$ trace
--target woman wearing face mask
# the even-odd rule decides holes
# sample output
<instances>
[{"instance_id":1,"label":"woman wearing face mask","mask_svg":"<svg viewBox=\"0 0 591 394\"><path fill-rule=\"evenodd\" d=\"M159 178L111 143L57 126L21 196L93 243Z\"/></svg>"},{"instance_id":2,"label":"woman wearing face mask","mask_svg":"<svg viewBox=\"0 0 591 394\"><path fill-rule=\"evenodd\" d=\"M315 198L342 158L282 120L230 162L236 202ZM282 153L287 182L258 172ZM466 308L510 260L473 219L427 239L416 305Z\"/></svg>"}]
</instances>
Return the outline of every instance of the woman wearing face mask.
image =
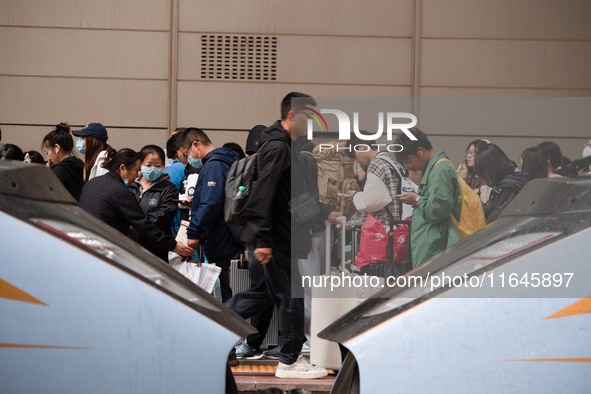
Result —
<instances>
[{"instance_id":1,"label":"woman wearing face mask","mask_svg":"<svg viewBox=\"0 0 591 394\"><path fill-rule=\"evenodd\" d=\"M156 224L152 222L143 210L134 195L128 188L136 179L141 166L140 155L133 150L125 148L118 151L110 149L103 163L104 168L108 170L107 174L93 178L84 186L80 200L80 206L87 211L122 233L128 235L131 227L138 233L139 243L155 254L160 254L162 250L171 251L183 256L192 255L193 250L185 244L175 241L173 236L160 230Z\"/></svg>"},{"instance_id":2,"label":"woman wearing face mask","mask_svg":"<svg viewBox=\"0 0 591 394\"><path fill-rule=\"evenodd\" d=\"M48 165L70 193L77 201L80 199L81 192L84 185L84 163L79 159L71 154L74 146L69 126L65 123L60 123L56 128L45 136L42 144L44 153L48 159Z\"/></svg>"},{"instance_id":3,"label":"woman wearing face mask","mask_svg":"<svg viewBox=\"0 0 591 394\"><path fill-rule=\"evenodd\" d=\"M171 227L177 208L177 204L174 200L178 198L178 189L169 179L169 175L163 174L165 158L164 151L159 147L155 145L147 145L142 148L140 152L141 167L139 179L134 182L129 188L135 196L141 207L147 215L149 220L157 225L165 234L171 234ZM163 249L157 256L167 260L168 251ZM139 240L139 234L133 229L130 235L134 240Z\"/></svg>"},{"instance_id":4,"label":"woman wearing face mask","mask_svg":"<svg viewBox=\"0 0 591 394\"><path fill-rule=\"evenodd\" d=\"M103 175L108 172L102 165L109 149L113 149L107 143L108 136L106 128L100 123L91 123L80 130L72 131L73 135L79 137L76 141L76 150L85 156L85 162L84 166L85 170L85 180L88 181L97 176Z\"/></svg>"}]
</instances>

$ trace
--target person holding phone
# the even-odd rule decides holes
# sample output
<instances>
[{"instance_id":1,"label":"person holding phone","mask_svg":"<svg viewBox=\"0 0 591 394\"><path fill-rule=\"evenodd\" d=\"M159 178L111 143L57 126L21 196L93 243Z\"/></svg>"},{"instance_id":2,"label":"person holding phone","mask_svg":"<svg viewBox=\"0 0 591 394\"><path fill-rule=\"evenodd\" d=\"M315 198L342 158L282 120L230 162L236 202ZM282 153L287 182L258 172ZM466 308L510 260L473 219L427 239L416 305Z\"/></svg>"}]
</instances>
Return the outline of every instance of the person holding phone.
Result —
<instances>
[{"instance_id":1,"label":"person holding phone","mask_svg":"<svg viewBox=\"0 0 591 394\"><path fill-rule=\"evenodd\" d=\"M356 151L352 149L351 155L359 164L366 173L366 178L362 192L352 191L345 194L345 198L352 200L355 207L358 211L372 214L383 225L385 229L389 229L394 222L403 219L403 208L402 204L398 199L402 180L396 171L393 166L396 165L401 166L391 158L389 152L379 152L377 145L372 145L368 151ZM364 143L359 137L355 136L350 141L350 146L354 146ZM363 129L361 133L367 133Z\"/></svg>"},{"instance_id":2,"label":"person holding phone","mask_svg":"<svg viewBox=\"0 0 591 394\"><path fill-rule=\"evenodd\" d=\"M396 198L400 201L414 206L410 235L411 239L411 250L413 267L420 265L433 256L451 246L461 239L457 230L450 217L452 215L459 221L462 203L462 195L455 168L451 165L445 153L441 149L436 150L423 132L416 128L410 129L417 140L411 140L405 136L399 136L395 142L403 147L396 157L407 167L417 171L413 177L420 175L420 183L417 192L406 192Z\"/></svg>"}]
</instances>

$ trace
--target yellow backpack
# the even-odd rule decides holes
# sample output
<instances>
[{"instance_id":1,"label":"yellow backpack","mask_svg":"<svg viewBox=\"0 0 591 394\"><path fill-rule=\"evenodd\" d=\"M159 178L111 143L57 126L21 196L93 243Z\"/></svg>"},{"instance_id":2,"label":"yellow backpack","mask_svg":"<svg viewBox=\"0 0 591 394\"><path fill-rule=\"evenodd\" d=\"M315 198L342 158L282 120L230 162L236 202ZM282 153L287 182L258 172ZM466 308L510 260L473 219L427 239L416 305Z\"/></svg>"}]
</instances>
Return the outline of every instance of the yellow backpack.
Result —
<instances>
[{"instance_id":1,"label":"yellow backpack","mask_svg":"<svg viewBox=\"0 0 591 394\"><path fill-rule=\"evenodd\" d=\"M486 226L486 221L481 201L479 197L459 175L457 178L461 189L462 201L460 219L458 222L453 214L449 214L452 220L457 229L459 234L462 239L478 231ZM443 158L435 162L435 166L444 161L449 163L453 166L450 160Z\"/></svg>"}]
</instances>

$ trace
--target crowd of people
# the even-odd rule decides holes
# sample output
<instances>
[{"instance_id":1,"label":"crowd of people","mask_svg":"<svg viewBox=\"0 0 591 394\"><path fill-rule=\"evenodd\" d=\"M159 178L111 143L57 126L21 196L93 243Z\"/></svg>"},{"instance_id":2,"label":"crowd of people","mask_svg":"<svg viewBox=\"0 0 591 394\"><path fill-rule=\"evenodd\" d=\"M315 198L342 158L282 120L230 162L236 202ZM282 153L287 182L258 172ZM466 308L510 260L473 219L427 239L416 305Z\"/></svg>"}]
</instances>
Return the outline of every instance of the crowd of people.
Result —
<instances>
[{"instance_id":1,"label":"crowd of people","mask_svg":"<svg viewBox=\"0 0 591 394\"><path fill-rule=\"evenodd\" d=\"M278 307L282 339L281 345L266 354L279 360L276 376L283 378L318 378L328 374L325 369L311 364L300 354L309 337L310 311L297 291L301 286L300 273L311 267L323 267L318 256L324 254L323 246L316 242L326 220L334 224L343 214L339 207L320 202L317 166L314 157L303 153L310 150L307 134L308 112L316 107L316 101L309 95L293 92L283 98L280 107L280 119L269 127L258 125L250 131L245 153L240 145L231 142L216 148L204 130L193 127L174 130L167 142L165 150L155 145L146 145L137 152L128 148L116 150L109 145L107 129L101 123L91 123L79 130L71 130L66 123L59 124L40 141L43 155L35 151L24 152L14 144L2 144L2 158L48 166L83 209L145 247L166 262L170 251L182 256L191 256L196 248L201 248L209 260L222 268L220 279L222 301L244 318L248 318L260 332L245 339L236 346L236 355L241 358L261 358L264 354L260 348L274 308ZM547 142L525 149L518 164L509 159L500 147L488 140L478 139L467 144L465 160L456 167L452 165L444 151L433 146L427 135L417 128L412 128L416 141L401 135L396 141L403 149L395 155L378 151L376 144L368 150L349 150L358 167L358 187L342 195L362 214L370 214L385 227L412 216L410 257L415 268L461 239L456 226L462 214L462 194L460 178L479 196L487 224L493 222L529 181L534 179L559 177L558 171L569 163L555 143ZM225 185L228 172L235 161L257 153L257 178L252 187L246 210L246 223L239 229L229 227L224 220ZM235 295L230 285L230 261L243 251L250 257L251 288ZM303 222L292 219L294 197L304 195L317 205L317 214ZM180 201L188 176L199 173L191 199ZM182 220L189 220L186 244L175 239ZM591 156L591 139L584 146L583 156ZM414 187L402 187L409 179L414 183ZM363 142L355 137L347 144ZM74 149L84 156L82 161L74 153Z\"/></svg>"}]
</instances>

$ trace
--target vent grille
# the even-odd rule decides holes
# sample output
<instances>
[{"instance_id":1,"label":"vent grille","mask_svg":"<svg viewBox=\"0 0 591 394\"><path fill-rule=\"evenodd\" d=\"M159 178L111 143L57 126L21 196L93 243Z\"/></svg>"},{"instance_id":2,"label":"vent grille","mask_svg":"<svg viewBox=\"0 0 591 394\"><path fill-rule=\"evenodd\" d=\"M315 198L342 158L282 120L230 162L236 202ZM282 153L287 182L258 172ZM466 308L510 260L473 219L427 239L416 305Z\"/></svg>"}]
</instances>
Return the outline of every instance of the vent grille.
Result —
<instances>
[{"instance_id":1,"label":"vent grille","mask_svg":"<svg viewBox=\"0 0 591 394\"><path fill-rule=\"evenodd\" d=\"M201 79L246 80L263 80L275 81L277 74L277 37L263 36L210 35L201 35L201 53L202 57L201 70Z\"/></svg>"}]
</instances>

